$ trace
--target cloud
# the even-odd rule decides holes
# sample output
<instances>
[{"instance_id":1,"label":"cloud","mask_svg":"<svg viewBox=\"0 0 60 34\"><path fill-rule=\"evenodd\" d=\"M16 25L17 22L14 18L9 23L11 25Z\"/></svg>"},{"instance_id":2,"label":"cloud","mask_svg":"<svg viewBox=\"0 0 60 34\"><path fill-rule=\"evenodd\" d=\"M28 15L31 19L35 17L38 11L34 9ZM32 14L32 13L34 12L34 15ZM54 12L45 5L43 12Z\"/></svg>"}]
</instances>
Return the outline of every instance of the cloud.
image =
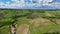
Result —
<instances>
[{"instance_id":1,"label":"cloud","mask_svg":"<svg viewBox=\"0 0 60 34\"><path fill-rule=\"evenodd\" d=\"M25 0L10 0L14 3L12 3L9 1L5 2L7 3L1 2L0 3L0 8L25 8L23 7L27 8L36 7L47 6L55 8L59 8L60 9L59 5L60 7L60 3L56 2L54 2L53 1L54 0L37 0L39 1L35 0L29 0L32 2L32 1L36 1L36 3L27 3L26 4ZM50 1L51 2L52 2L54 3L49 3Z\"/></svg>"},{"instance_id":2,"label":"cloud","mask_svg":"<svg viewBox=\"0 0 60 34\"><path fill-rule=\"evenodd\" d=\"M0 2L0 6L3 8L16 8L21 6L21 4L19 0L10 0L14 2L14 3L9 2L9 1L5 3L4 2ZM11 4L10 5L10 3L11 3Z\"/></svg>"},{"instance_id":3,"label":"cloud","mask_svg":"<svg viewBox=\"0 0 60 34\"><path fill-rule=\"evenodd\" d=\"M48 5L50 1L51 2L54 0L52 0L43 0L43 5Z\"/></svg>"},{"instance_id":4,"label":"cloud","mask_svg":"<svg viewBox=\"0 0 60 34\"><path fill-rule=\"evenodd\" d=\"M8 2L10 1L6 2L8 4L11 2Z\"/></svg>"},{"instance_id":5,"label":"cloud","mask_svg":"<svg viewBox=\"0 0 60 34\"><path fill-rule=\"evenodd\" d=\"M50 5L54 5L52 6L58 9L60 9L60 3L56 2L55 2Z\"/></svg>"}]
</instances>

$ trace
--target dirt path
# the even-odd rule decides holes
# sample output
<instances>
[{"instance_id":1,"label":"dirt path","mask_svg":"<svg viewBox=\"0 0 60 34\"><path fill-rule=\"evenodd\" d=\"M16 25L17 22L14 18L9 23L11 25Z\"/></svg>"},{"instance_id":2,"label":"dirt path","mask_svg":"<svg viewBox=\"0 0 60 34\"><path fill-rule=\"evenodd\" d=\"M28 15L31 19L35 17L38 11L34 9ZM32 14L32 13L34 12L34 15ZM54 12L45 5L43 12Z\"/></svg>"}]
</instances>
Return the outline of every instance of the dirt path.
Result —
<instances>
[{"instance_id":1,"label":"dirt path","mask_svg":"<svg viewBox=\"0 0 60 34\"><path fill-rule=\"evenodd\" d=\"M29 29L29 25L25 24L23 24L19 26L17 30L17 34L28 34Z\"/></svg>"}]
</instances>

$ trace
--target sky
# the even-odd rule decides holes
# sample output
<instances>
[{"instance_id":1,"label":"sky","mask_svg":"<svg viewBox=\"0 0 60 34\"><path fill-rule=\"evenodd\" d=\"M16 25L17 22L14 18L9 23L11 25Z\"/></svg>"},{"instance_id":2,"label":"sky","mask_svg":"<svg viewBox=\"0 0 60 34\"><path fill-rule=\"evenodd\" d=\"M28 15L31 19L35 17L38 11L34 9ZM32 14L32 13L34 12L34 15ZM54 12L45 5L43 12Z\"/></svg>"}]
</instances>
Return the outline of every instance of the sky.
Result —
<instances>
[{"instance_id":1,"label":"sky","mask_svg":"<svg viewBox=\"0 0 60 34\"><path fill-rule=\"evenodd\" d=\"M0 0L0 8L4 8L11 9L60 9L60 0Z\"/></svg>"}]
</instances>

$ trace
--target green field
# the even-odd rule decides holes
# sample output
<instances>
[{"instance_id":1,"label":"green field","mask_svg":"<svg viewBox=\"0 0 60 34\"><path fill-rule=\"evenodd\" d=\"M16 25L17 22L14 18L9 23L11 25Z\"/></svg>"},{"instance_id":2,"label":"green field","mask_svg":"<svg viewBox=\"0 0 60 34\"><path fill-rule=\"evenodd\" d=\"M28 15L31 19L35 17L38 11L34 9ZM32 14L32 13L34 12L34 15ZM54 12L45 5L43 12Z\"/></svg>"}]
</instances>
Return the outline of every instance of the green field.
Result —
<instances>
[{"instance_id":1,"label":"green field","mask_svg":"<svg viewBox=\"0 0 60 34\"><path fill-rule=\"evenodd\" d=\"M22 24L28 24L29 26L29 28L30 34L41 34L48 33L52 33L55 34L60 32L59 28L60 30L60 10L0 10L0 34L9 34L10 30L9 32L9 26L13 24L15 21L17 23L17 27L18 27ZM55 33L53 33L53 32L54 32Z\"/></svg>"}]
</instances>

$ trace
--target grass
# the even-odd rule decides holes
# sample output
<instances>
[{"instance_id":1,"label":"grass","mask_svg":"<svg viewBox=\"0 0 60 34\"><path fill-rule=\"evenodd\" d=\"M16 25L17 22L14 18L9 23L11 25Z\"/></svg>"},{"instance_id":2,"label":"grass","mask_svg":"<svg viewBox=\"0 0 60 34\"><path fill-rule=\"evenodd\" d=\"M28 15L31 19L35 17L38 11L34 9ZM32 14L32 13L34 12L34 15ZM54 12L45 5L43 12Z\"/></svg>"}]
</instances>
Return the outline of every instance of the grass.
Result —
<instances>
[{"instance_id":1,"label":"grass","mask_svg":"<svg viewBox=\"0 0 60 34\"><path fill-rule=\"evenodd\" d=\"M16 21L18 26L20 26L22 24L29 24L29 19L28 19L24 17L20 18L18 18L17 21Z\"/></svg>"},{"instance_id":2,"label":"grass","mask_svg":"<svg viewBox=\"0 0 60 34\"><path fill-rule=\"evenodd\" d=\"M14 16L16 17L15 14L17 15L18 18L17 19L17 21L16 22L19 27L21 24L28 24L30 26L30 34L42 34L47 32L51 32L53 30L54 31L55 29L57 29L58 25L56 25L55 23L51 22L51 21L47 22L47 25L45 25L46 22L43 23L43 24L40 23L40 25L38 26L37 27L34 25L34 23L31 24L29 22L30 20L29 18L34 18L35 19L35 18L42 18L42 17L49 18L49 17L56 17L57 18L59 17L60 18L60 10L59 11L45 11L43 12L42 11L40 12L40 11L35 11L35 12L28 11L28 10L26 11L24 10L20 12L18 11L18 13L15 12L10 10L0 10L1 12L0 13L3 13L4 12L7 14L5 15L6 17L5 18L9 18L9 19L2 19L2 22L1 22L1 20L0 20L0 25L2 25L2 22L3 22L3 25L5 25L6 26L0 27L0 34L9 34L9 25L6 25L14 21L14 19L11 18ZM19 18L18 16L20 16ZM8 12L8 11L10 11ZM23 16L21 17L21 16ZM30 17L28 18L28 17ZM8 22L10 22L8 23ZM27 14L27 15L26 15ZM52 19L53 19L53 18ZM8 21L8 22L7 22ZM11 24L10 25L11 25Z\"/></svg>"},{"instance_id":3,"label":"grass","mask_svg":"<svg viewBox=\"0 0 60 34\"><path fill-rule=\"evenodd\" d=\"M58 27L56 24L54 24L53 22L48 22L47 24L49 25L45 25L45 23L41 24L41 26L36 27L34 26L34 23L31 24L30 26L30 32L31 34L43 34L44 33L50 32L52 29L53 31ZM35 27L35 28L34 28Z\"/></svg>"},{"instance_id":4,"label":"grass","mask_svg":"<svg viewBox=\"0 0 60 34\"><path fill-rule=\"evenodd\" d=\"M0 30L0 34L9 34L9 26L3 26L5 27L1 27Z\"/></svg>"}]
</instances>

